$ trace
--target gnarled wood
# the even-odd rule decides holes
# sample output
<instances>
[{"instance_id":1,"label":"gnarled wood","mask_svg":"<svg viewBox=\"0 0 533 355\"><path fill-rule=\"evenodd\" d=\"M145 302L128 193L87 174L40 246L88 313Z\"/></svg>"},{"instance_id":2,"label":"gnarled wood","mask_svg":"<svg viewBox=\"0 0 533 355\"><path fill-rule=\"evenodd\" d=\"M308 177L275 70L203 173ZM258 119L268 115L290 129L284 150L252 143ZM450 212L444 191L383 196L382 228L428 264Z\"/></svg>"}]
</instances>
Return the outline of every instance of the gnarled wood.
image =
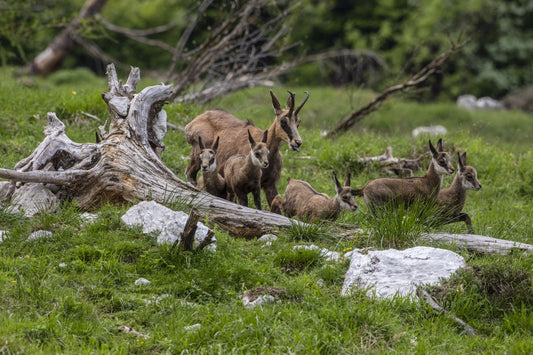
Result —
<instances>
[{"instance_id":1,"label":"gnarled wood","mask_svg":"<svg viewBox=\"0 0 533 355\"><path fill-rule=\"evenodd\" d=\"M107 71L110 91L102 95L109 108L111 116L107 132L105 125L99 129L103 139L98 143L79 144L72 141L65 135L65 126L54 113L48 113L48 124L44 131L46 137L30 156L17 163L14 170L0 169L0 177L19 182L53 184L69 191L66 195L77 201L80 208L91 209L105 202L131 203L151 199L161 203L169 203L176 200L187 201L198 208L201 217L207 217L210 223L214 223L231 234L244 237L253 237L282 228L291 226L291 220L283 216L238 205L200 191L179 179L159 158L164 146L162 139L166 132L166 114L162 107L172 94L172 86L162 85L147 87L137 94L135 92L140 76L137 68L132 68L129 78L125 86L118 80L114 66L110 64ZM110 103L121 101L125 104L125 99L129 100L127 105L121 105L121 112L117 112L116 105Z\"/></svg>"}]
</instances>

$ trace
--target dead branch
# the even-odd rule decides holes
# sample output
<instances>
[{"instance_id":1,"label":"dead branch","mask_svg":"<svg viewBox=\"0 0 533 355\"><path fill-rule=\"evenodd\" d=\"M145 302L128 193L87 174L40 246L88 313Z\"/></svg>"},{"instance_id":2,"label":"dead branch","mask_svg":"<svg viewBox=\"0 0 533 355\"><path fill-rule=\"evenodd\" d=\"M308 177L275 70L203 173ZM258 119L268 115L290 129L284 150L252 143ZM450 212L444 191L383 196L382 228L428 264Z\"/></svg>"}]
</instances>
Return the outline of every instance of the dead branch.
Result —
<instances>
[{"instance_id":1,"label":"dead branch","mask_svg":"<svg viewBox=\"0 0 533 355\"><path fill-rule=\"evenodd\" d=\"M72 49L75 45L75 41L74 37L81 27L82 21L92 18L101 11L108 0L87 0L80 12L58 36L53 41L48 47L35 58L31 64L31 70L32 74L45 76L49 74L59 65Z\"/></svg>"},{"instance_id":2,"label":"dead branch","mask_svg":"<svg viewBox=\"0 0 533 355\"><path fill-rule=\"evenodd\" d=\"M440 313L442 313L449 317L453 320L458 324L463 327L466 333L470 336L478 336L478 332L461 319L456 316L452 313L447 311L439 305L431 295L422 287L418 285L417 290L418 296L423 298L430 307Z\"/></svg>"},{"instance_id":3,"label":"dead branch","mask_svg":"<svg viewBox=\"0 0 533 355\"><path fill-rule=\"evenodd\" d=\"M414 172L420 170L420 160L423 156L420 156L414 159L407 159L403 158L399 159L392 156L392 148L389 146L387 146L386 151L381 155L362 158L359 159L359 162L365 165L376 163L376 162L387 170L401 177L405 177L412 176Z\"/></svg>"},{"instance_id":4,"label":"dead branch","mask_svg":"<svg viewBox=\"0 0 533 355\"><path fill-rule=\"evenodd\" d=\"M411 88L419 86L422 83L438 70L451 56L463 48L471 40L469 39L457 44L450 39L451 48L447 51L441 54L403 83L394 85L388 88L363 107L341 121L333 130L328 133L327 137L331 138L345 132L358 122L371 113L377 110L385 100L386 100L393 94L400 91L406 91Z\"/></svg>"}]
</instances>

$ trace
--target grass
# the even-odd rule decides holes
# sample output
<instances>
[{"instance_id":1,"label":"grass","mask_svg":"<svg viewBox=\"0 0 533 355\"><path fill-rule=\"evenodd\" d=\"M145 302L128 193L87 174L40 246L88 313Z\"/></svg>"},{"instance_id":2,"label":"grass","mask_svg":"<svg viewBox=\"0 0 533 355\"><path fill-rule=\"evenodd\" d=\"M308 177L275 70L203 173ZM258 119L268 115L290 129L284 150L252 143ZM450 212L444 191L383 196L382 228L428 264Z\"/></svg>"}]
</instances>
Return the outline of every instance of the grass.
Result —
<instances>
[{"instance_id":1,"label":"grass","mask_svg":"<svg viewBox=\"0 0 533 355\"><path fill-rule=\"evenodd\" d=\"M0 209L0 228L9 234L0 244L0 353L172 353L451 353L533 353L532 258L516 254L509 256L485 256L459 251L469 263L467 268L431 291L440 304L478 330L480 337L469 337L453 321L423 304L402 298L379 300L368 298L363 291L341 298L340 290L349 261L326 262L317 250L293 249L295 245L313 244L342 254L356 248L410 247L421 231L466 233L464 222L441 226L429 224L417 209L371 215L360 199L358 212L344 212L338 222L363 226L363 232L341 239L334 224L318 223L294 226L281 232L273 245L233 238L216 229L217 251L181 252L158 244L153 236L142 234L140 228L126 228L119 220L129 206L102 205L94 222L84 223L75 203L64 203L57 213L46 213L29 218ZM470 214L477 234L533 244L532 210L533 162L531 117L519 112L487 112L458 110L453 103L420 104L394 98L351 131L335 140L327 140L320 134L373 95L369 92L353 89L275 87L275 92L284 103L287 89L297 92L297 102L308 89L312 97L302 110L300 133L305 142L299 154L282 147L283 162L279 190L285 190L287 177L306 180L319 191L334 195L333 170L342 176L351 171L353 188L361 186L370 179L386 175L378 166L360 166L357 158L380 154L391 144L394 156L410 158L426 152L428 136L413 138L410 131L417 126L442 124L449 132L443 137L450 152L467 151L469 164L476 167L483 189L477 192L469 191L464 211ZM104 122L108 114L100 95L106 88L106 80L82 71L61 72L48 79L23 80L12 76L15 68L0 68L0 167L9 168L30 154L42 139L47 111L55 111L67 126L67 135L76 142L94 142L94 131ZM273 117L267 88L252 88L217 100L209 105L224 108L243 119L252 118L258 127L268 127ZM182 179L190 150L181 131L168 131L162 161ZM244 308L238 296L257 287L280 287L287 295L271 305L249 309ZM165 106L170 122L182 126L209 107L171 104ZM192 202L169 195L170 207L187 211ZM50 239L28 241L28 236L37 229L54 232ZM151 284L135 286L135 279L147 278ZM124 325L140 333L124 332ZM83 112L100 117L97 121ZM152 82L142 81L140 88Z\"/></svg>"}]
</instances>

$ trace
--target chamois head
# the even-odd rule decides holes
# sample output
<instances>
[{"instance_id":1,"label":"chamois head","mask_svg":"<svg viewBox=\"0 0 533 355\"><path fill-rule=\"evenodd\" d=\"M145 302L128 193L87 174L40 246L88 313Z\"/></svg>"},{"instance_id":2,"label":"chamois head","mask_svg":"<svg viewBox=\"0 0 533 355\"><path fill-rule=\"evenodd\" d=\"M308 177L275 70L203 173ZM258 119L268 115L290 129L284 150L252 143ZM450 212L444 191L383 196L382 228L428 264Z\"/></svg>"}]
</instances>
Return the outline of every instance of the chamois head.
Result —
<instances>
[{"instance_id":1,"label":"chamois head","mask_svg":"<svg viewBox=\"0 0 533 355\"><path fill-rule=\"evenodd\" d=\"M437 150L432 144L430 139L429 142L429 147L432 154L432 160L435 171L438 175L449 175L454 174L455 170L452 165L450 156L447 152L443 152L442 141L440 138L437 144Z\"/></svg>"},{"instance_id":2,"label":"chamois head","mask_svg":"<svg viewBox=\"0 0 533 355\"><path fill-rule=\"evenodd\" d=\"M337 200L341 208L341 209L345 209L355 211L357 207L354 196L355 196L355 191L350 187L351 181L350 182L351 175L349 172L342 187L338 180L335 171L333 174L337 195L333 198Z\"/></svg>"},{"instance_id":3,"label":"chamois head","mask_svg":"<svg viewBox=\"0 0 533 355\"><path fill-rule=\"evenodd\" d=\"M217 166L216 161L216 152L218 148L219 141L219 137L217 137L211 148L206 148L203 144L202 140L200 136L198 136L199 144L201 151L200 153L201 167L202 172L211 172L216 171Z\"/></svg>"},{"instance_id":4,"label":"chamois head","mask_svg":"<svg viewBox=\"0 0 533 355\"><path fill-rule=\"evenodd\" d=\"M266 144L268 136L268 130L265 131L262 138L262 142L256 143L251 135L248 129L248 137L251 150L250 154L252 161L253 165L258 166L262 168L267 168L269 165L268 157L269 151Z\"/></svg>"},{"instance_id":5,"label":"chamois head","mask_svg":"<svg viewBox=\"0 0 533 355\"><path fill-rule=\"evenodd\" d=\"M278 100L274 93L270 90L272 101L276 116L276 132L278 132L280 139L288 144L291 150L299 152L302 144L302 140L298 132L298 128L300 121L298 114L301 109L309 98L309 92L306 92L306 97L300 105L295 110L295 94L289 91L289 96L286 104L286 108L282 109Z\"/></svg>"},{"instance_id":6,"label":"chamois head","mask_svg":"<svg viewBox=\"0 0 533 355\"><path fill-rule=\"evenodd\" d=\"M467 165L466 158L466 152L461 155L458 151L457 155L458 159L458 172L462 187L467 190L472 190L477 191L481 189L481 185L477 178L477 173L476 169L472 167Z\"/></svg>"}]
</instances>

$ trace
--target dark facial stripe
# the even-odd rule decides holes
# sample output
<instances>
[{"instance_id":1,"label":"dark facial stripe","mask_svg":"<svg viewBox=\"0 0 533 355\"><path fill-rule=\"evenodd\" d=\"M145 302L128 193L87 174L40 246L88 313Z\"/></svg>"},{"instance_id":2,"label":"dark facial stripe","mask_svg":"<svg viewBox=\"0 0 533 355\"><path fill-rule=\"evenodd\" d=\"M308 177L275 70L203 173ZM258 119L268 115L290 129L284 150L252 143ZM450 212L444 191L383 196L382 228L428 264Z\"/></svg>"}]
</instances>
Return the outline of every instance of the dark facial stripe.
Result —
<instances>
[{"instance_id":1,"label":"dark facial stripe","mask_svg":"<svg viewBox=\"0 0 533 355\"><path fill-rule=\"evenodd\" d=\"M287 124L288 119L287 117L287 120L280 120L280 123L282 128L288 136L289 140L292 140L293 138L292 130L291 129L288 123Z\"/></svg>"}]
</instances>

